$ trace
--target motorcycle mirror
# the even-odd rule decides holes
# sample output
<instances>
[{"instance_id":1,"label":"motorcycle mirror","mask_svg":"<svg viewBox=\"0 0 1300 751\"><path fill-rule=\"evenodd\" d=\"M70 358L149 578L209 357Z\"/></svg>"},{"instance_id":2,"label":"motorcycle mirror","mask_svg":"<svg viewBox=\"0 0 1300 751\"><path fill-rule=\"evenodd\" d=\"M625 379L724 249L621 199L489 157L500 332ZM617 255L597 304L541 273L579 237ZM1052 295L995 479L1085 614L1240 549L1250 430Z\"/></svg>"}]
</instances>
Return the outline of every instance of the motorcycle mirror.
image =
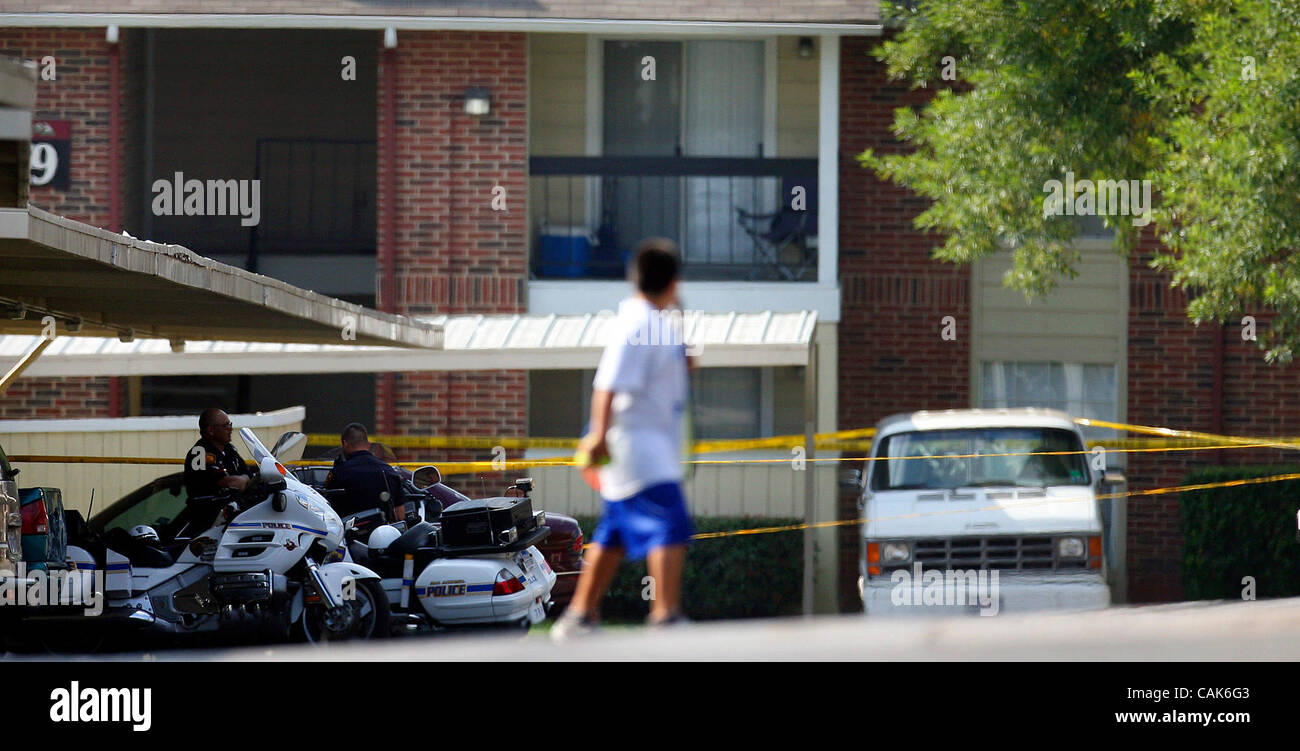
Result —
<instances>
[{"instance_id":1,"label":"motorcycle mirror","mask_svg":"<svg viewBox=\"0 0 1300 751\"><path fill-rule=\"evenodd\" d=\"M307 444L307 436L303 433L296 431L287 431L280 436L271 450L272 455L282 462L300 460Z\"/></svg>"},{"instance_id":2,"label":"motorcycle mirror","mask_svg":"<svg viewBox=\"0 0 1300 751\"><path fill-rule=\"evenodd\" d=\"M413 483L420 489L424 489L433 485L440 483L442 478L439 470L435 466L427 465L416 470L413 474Z\"/></svg>"}]
</instances>

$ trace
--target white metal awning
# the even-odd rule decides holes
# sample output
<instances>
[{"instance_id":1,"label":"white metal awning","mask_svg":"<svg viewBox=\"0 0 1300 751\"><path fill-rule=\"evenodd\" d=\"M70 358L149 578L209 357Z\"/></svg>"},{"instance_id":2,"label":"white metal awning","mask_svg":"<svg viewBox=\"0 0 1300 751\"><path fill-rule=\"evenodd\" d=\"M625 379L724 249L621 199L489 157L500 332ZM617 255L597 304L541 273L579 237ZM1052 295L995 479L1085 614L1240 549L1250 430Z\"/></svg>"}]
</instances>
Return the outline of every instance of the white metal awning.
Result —
<instances>
[{"instance_id":1,"label":"white metal awning","mask_svg":"<svg viewBox=\"0 0 1300 751\"><path fill-rule=\"evenodd\" d=\"M205 258L181 246L155 243L100 229L29 206L0 209L0 334L41 334L45 316L54 316L58 349L79 351L82 346L68 340L84 334L163 338L155 344L169 350L168 341L227 339L246 341L326 343L348 341L376 346L438 347L441 334L437 327L405 317L375 311Z\"/></svg>"},{"instance_id":2,"label":"white metal awning","mask_svg":"<svg viewBox=\"0 0 1300 751\"><path fill-rule=\"evenodd\" d=\"M587 315L482 315L440 316L417 319L443 330L443 350L388 347L213 341L189 341L179 353L163 340L138 340L126 343L110 338L59 337L26 372L26 376L113 376L258 374L491 370L500 369L543 370L595 368L615 315L609 311ZM686 339L704 367L806 366L817 320L815 311L742 313L687 311L684 316ZM14 362L37 342L37 336L0 336L0 366Z\"/></svg>"}]
</instances>

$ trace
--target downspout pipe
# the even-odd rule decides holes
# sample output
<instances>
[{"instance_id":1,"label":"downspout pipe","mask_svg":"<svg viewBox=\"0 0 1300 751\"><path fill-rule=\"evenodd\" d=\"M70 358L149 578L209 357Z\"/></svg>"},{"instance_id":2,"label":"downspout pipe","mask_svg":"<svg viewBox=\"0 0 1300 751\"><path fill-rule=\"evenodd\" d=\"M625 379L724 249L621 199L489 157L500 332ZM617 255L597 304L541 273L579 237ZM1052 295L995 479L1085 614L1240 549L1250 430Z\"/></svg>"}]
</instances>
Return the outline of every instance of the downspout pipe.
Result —
<instances>
[{"instance_id":1,"label":"downspout pipe","mask_svg":"<svg viewBox=\"0 0 1300 751\"><path fill-rule=\"evenodd\" d=\"M122 232L122 192L124 188L120 156L122 123L120 108L121 74L121 58L117 27L111 27L107 32L109 64L109 96L110 102L109 125L109 175L108 182L110 194L108 228L115 233ZM124 417L121 395L122 382L120 377L113 376L109 378L108 409L110 417Z\"/></svg>"},{"instance_id":2,"label":"downspout pipe","mask_svg":"<svg viewBox=\"0 0 1300 751\"><path fill-rule=\"evenodd\" d=\"M382 172L384 183L384 199L381 217L381 277L379 295L379 309L385 312L396 313L395 225L396 217L396 156L397 146L395 93L397 84L397 61L395 41L386 31L382 51L384 96L383 101L383 114L384 142ZM380 375L381 382L378 424L379 433L390 434L395 433L395 377L391 371Z\"/></svg>"},{"instance_id":3,"label":"downspout pipe","mask_svg":"<svg viewBox=\"0 0 1300 751\"><path fill-rule=\"evenodd\" d=\"M1212 433L1223 434L1224 362L1225 346L1224 348L1225 324L1219 324L1214 327L1215 335L1212 359Z\"/></svg>"}]
</instances>

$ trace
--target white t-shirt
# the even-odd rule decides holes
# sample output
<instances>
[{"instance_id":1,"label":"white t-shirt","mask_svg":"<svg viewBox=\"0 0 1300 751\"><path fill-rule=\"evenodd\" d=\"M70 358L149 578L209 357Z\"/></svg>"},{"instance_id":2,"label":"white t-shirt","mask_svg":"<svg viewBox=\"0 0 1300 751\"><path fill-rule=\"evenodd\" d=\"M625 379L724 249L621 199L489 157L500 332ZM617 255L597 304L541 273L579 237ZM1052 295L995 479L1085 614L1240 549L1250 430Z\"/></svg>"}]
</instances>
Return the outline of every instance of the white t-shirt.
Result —
<instances>
[{"instance_id":1,"label":"white t-shirt","mask_svg":"<svg viewBox=\"0 0 1300 751\"><path fill-rule=\"evenodd\" d=\"M600 469L601 495L607 500L623 500L650 486L682 479L682 419L687 395L688 377L680 311L660 311L643 298L633 297L622 302L593 381L594 389L614 392L607 441L612 462Z\"/></svg>"}]
</instances>

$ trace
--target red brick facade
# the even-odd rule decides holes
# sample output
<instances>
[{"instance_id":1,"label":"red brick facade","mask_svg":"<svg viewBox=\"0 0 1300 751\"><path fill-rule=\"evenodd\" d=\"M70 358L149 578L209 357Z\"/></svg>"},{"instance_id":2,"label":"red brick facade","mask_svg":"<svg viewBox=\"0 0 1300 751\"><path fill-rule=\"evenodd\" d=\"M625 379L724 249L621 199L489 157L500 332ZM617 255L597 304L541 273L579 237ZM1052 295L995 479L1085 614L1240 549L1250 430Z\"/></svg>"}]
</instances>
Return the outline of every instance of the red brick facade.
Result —
<instances>
[{"instance_id":1,"label":"red brick facade","mask_svg":"<svg viewBox=\"0 0 1300 751\"><path fill-rule=\"evenodd\" d=\"M523 313L526 309L527 253L527 67L525 35L517 33L416 32L400 34L398 48L382 51L379 75L379 265L381 277L387 261L394 265L394 300L384 299L382 278L380 307L404 314L457 313ZM402 434L418 435L459 434L523 435L526 430L527 379L523 370L462 373L405 373L382 379L376 391L380 425ZM462 97L469 86L482 86L490 91L491 112L478 118L465 112ZM395 127L388 121L389 83L394 86ZM384 172L391 158L396 164L393 196ZM471 458L463 452L447 452L438 458ZM390 235L385 225L395 208L396 215ZM475 452L472 458L491 458L490 452Z\"/></svg>"},{"instance_id":2,"label":"red brick facade","mask_svg":"<svg viewBox=\"0 0 1300 751\"><path fill-rule=\"evenodd\" d=\"M32 186L29 203L58 214L99 227L111 228L112 190L110 120L110 49L102 29L0 29L0 55L37 61L38 67L37 100L33 119L72 120L70 187L65 191L48 186ZM99 378L23 379L0 398L0 418L58 418L111 416L110 406L121 402L110 398L110 382L116 384L117 379ZM43 58L54 56L54 81L40 78Z\"/></svg>"},{"instance_id":3,"label":"red brick facade","mask_svg":"<svg viewBox=\"0 0 1300 751\"><path fill-rule=\"evenodd\" d=\"M845 429L870 426L892 413L915 410L969 407L970 309L969 270L929 260L937 238L914 229L910 221L926 204L905 188L881 180L855 160L868 147L883 155L902 149L891 130L894 108L923 104L929 95L887 77L870 52L879 39L851 36L842 41L841 67L839 272L842 291L839 333L839 425ZM841 606L847 610L861 609L856 589L860 530L847 526L841 530ZM853 497L844 498L839 518L852 519L861 514ZM944 340L941 336L944 316L954 318L956 340Z\"/></svg>"},{"instance_id":4,"label":"red brick facade","mask_svg":"<svg viewBox=\"0 0 1300 751\"><path fill-rule=\"evenodd\" d=\"M1148 267L1158 242L1149 234L1130 260L1130 303L1128 341L1128 416L1131 423L1240 436L1292 436L1300 434L1300 411L1287 397L1300 391L1300 363L1287 366L1267 365L1255 342L1243 341L1241 323L1193 325L1185 316L1186 294L1169 288L1169 275ZM1128 532L1129 600L1136 602L1171 601L1182 599L1181 565L1183 550L1179 501L1176 495L1131 497L1128 502ZM1237 450L1130 454L1127 474L1131 490L1182 485L1189 471L1198 466L1297 462L1293 452L1251 449ZM1219 418L1215 420L1215 342L1222 337ZM1258 335L1265 331L1270 315L1254 311Z\"/></svg>"}]
</instances>

